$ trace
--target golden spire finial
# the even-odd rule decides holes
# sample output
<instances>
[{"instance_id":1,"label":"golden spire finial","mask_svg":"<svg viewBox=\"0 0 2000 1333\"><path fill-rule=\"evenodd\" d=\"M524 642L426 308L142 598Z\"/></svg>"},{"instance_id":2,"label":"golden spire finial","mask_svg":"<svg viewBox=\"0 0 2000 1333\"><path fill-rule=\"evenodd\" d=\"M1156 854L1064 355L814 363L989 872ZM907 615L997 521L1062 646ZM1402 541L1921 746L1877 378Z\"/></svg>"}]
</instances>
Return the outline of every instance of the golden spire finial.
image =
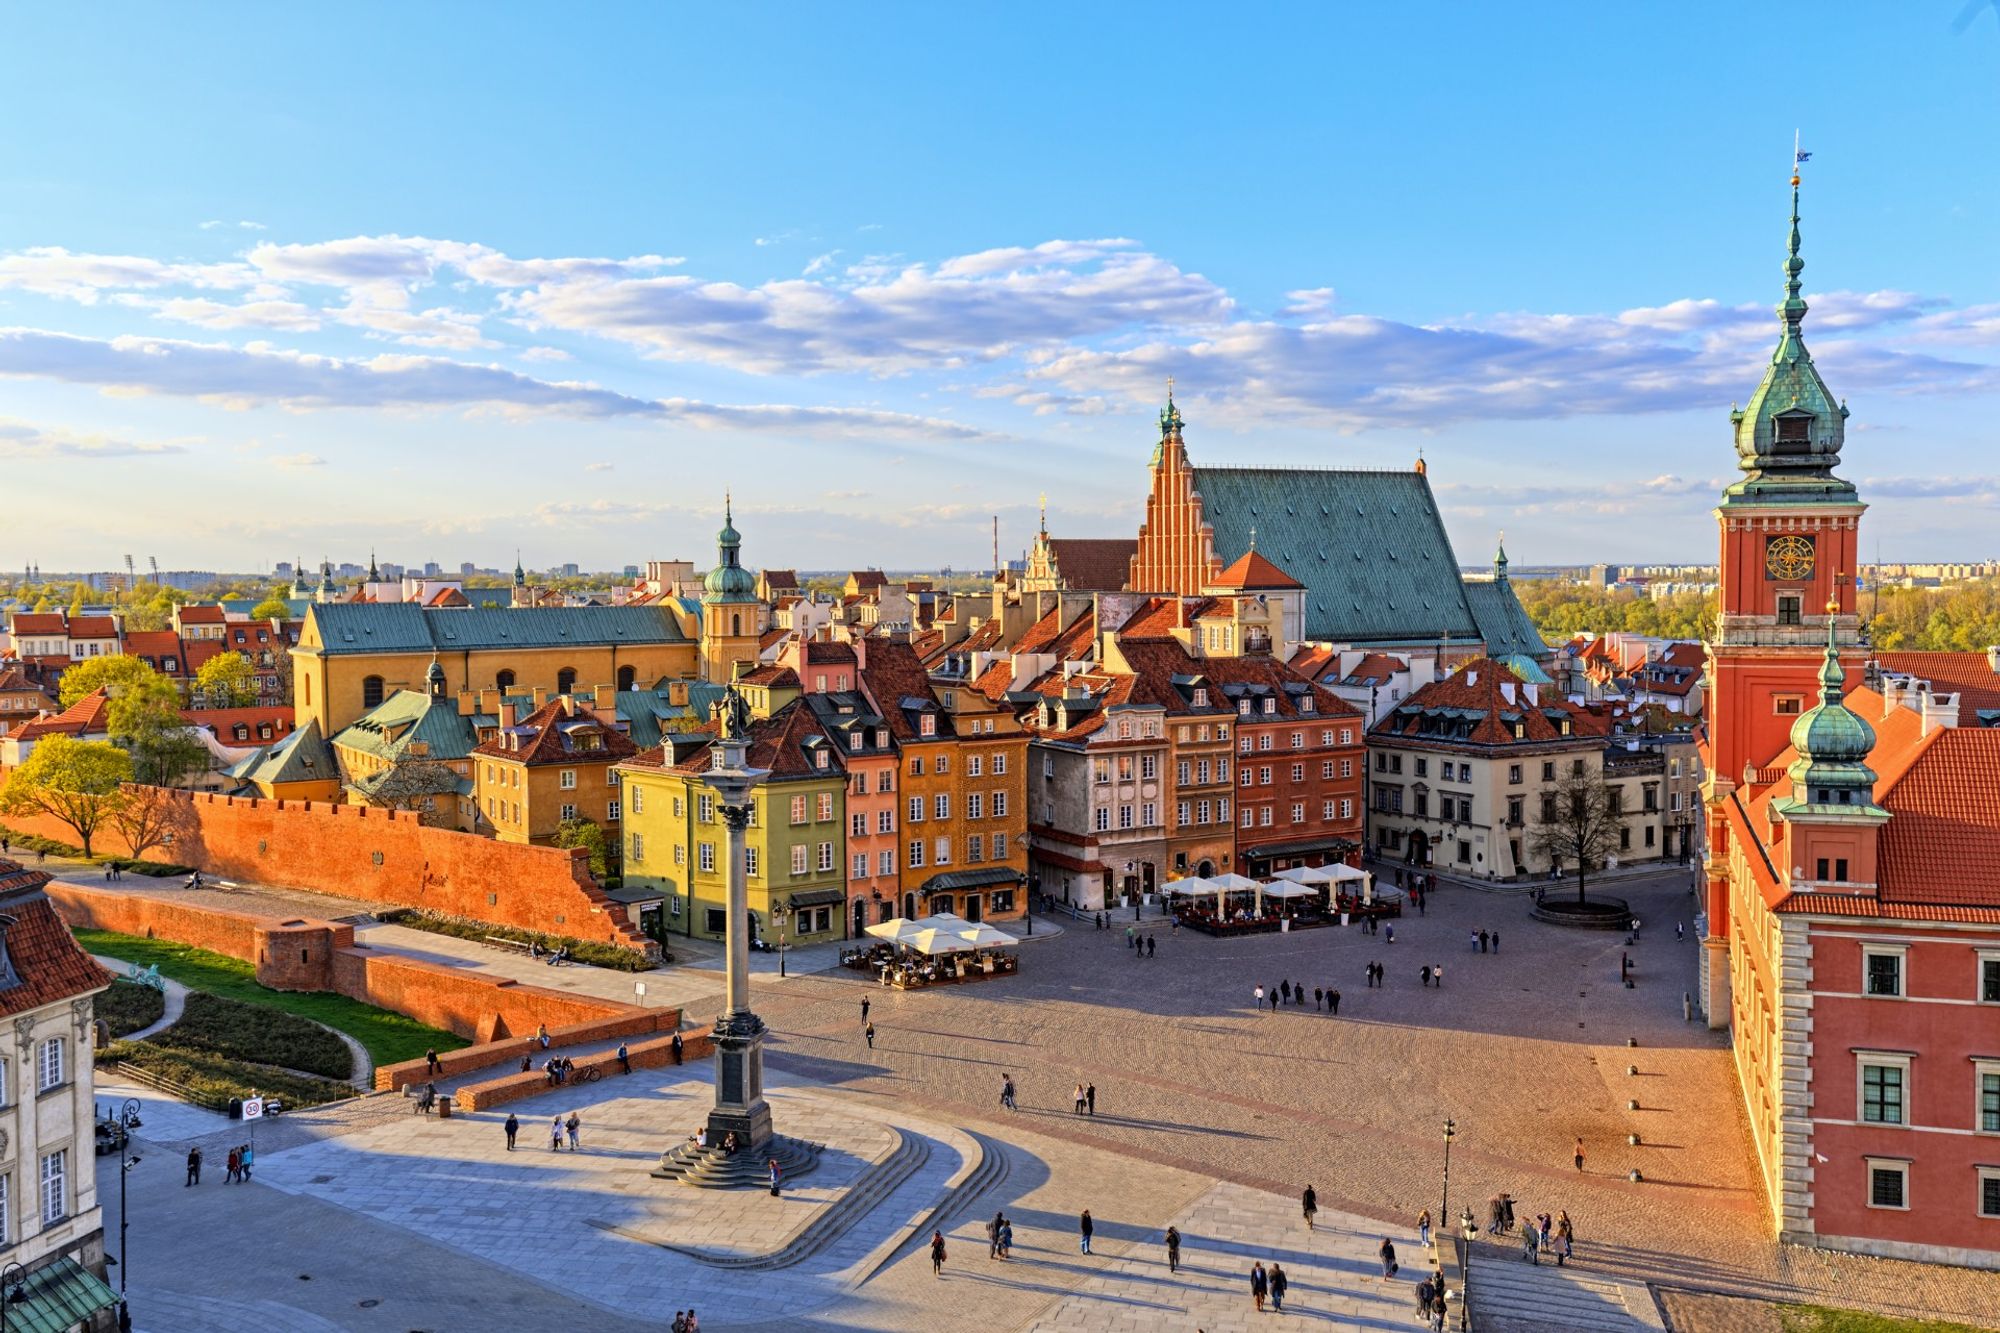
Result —
<instances>
[{"instance_id":1,"label":"golden spire finial","mask_svg":"<svg viewBox=\"0 0 2000 1333\"><path fill-rule=\"evenodd\" d=\"M1172 403L1174 385L1175 381L1173 376L1169 375L1166 380L1168 402Z\"/></svg>"}]
</instances>

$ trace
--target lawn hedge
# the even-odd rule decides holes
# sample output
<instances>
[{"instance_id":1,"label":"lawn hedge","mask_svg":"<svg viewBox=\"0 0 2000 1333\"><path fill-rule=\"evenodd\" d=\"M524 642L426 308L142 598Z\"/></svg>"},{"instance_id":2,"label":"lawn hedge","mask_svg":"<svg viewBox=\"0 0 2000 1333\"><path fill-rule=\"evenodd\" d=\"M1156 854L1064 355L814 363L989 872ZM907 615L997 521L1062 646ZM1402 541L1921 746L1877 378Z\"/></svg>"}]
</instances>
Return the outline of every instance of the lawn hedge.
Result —
<instances>
[{"instance_id":1,"label":"lawn hedge","mask_svg":"<svg viewBox=\"0 0 2000 1333\"><path fill-rule=\"evenodd\" d=\"M163 993L149 986L119 979L94 998L94 1017L106 1024L112 1037L117 1038L142 1029L160 1020L164 1013L165 999Z\"/></svg>"},{"instance_id":2,"label":"lawn hedge","mask_svg":"<svg viewBox=\"0 0 2000 1333\"><path fill-rule=\"evenodd\" d=\"M652 970L655 965L642 953L622 946L589 941L412 909L399 909L376 914L378 920L451 937L477 941L499 938L524 944L537 943L547 952L560 945L566 948L572 961L614 970L636 972Z\"/></svg>"},{"instance_id":3,"label":"lawn hedge","mask_svg":"<svg viewBox=\"0 0 2000 1333\"><path fill-rule=\"evenodd\" d=\"M173 1025L150 1039L153 1044L172 1049L212 1054L235 1060L278 1066L332 1079L347 1080L354 1074L353 1054L340 1037L313 1021L264 1006L197 991L189 993L183 1014Z\"/></svg>"},{"instance_id":4,"label":"lawn hedge","mask_svg":"<svg viewBox=\"0 0 2000 1333\"><path fill-rule=\"evenodd\" d=\"M193 1103L218 1111L226 1109L230 1099L247 1098L253 1091L264 1096L279 1096L290 1110L339 1100L357 1095L352 1087L344 1083L293 1074L208 1053L163 1047L149 1041L111 1043L97 1053L97 1062L127 1064L171 1083Z\"/></svg>"}]
</instances>

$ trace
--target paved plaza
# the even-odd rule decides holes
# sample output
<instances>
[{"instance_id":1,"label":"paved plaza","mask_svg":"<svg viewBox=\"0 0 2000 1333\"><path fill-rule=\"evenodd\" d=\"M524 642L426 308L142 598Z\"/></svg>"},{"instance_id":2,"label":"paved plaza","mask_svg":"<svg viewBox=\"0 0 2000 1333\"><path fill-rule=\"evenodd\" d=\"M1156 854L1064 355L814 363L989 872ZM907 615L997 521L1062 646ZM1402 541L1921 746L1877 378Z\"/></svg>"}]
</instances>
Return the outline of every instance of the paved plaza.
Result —
<instances>
[{"instance_id":1,"label":"paved plaza","mask_svg":"<svg viewBox=\"0 0 2000 1333\"><path fill-rule=\"evenodd\" d=\"M585 1317L593 1328L655 1327L692 1303L706 1327L934 1328L941 1312L976 1308L983 1329L1196 1329L1304 1327L1415 1329L1416 1213L1442 1207L1443 1121L1453 1118L1450 1213L1507 1190L1522 1213L1567 1210L1577 1230L1575 1275L1493 1278L1493 1326L1532 1329L1522 1309L1604 1310L1600 1328L1658 1326L1644 1283L1929 1311L1981 1323L2000 1310L2000 1276L1799 1251L1772 1243L1723 1038L1681 1015L1696 972L1686 871L1618 882L1646 923L1642 941L1533 923L1522 893L1447 886L1389 937L1336 928L1217 940L1140 919L1157 952L1143 959L1125 944L1129 913L1101 932L1085 920L1023 948L1019 975L973 985L900 993L794 954L785 980L759 971L755 1004L768 1023L773 1107L782 1130L842 1146L820 1182L805 1176L786 1197L705 1195L646 1175L661 1149L689 1133L707 1096L706 1067L644 1072L521 1102L522 1149L506 1154L496 1113L425 1122L386 1097L286 1118L252 1185L180 1189L174 1130L134 1175L133 1296L140 1328L191 1328L188 1302L217 1301L213 1326L240 1326L226 1302L274 1302L346 1329L544 1328ZM545 969L458 941L417 936L428 955L629 998L631 977L585 968ZM712 956L649 977L649 998L671 998L701 1022L720 1002ZM1252 1316L1246 1273L1257 1260L1282 1263L1293 1280L1287 1316ZM876 1207L812 1232L844 1182L880 1186ZM549 1153L546 1117L581 1108L586 1152ZM996 1208L1015 1220L1016 1259L989 1261L982 1227ZM1473 1270L1473 1309L1481 1312L1480 1276L1516 1253L1481 1241ZM1304 986L1305 1003L1257 1010L1253 987ZM1183 1272L1169 1276L1159 1236L1172 1223L1187 1238ZM921 1242L933 1222L946 1230L950 1259L936 1278ZM1296 1196L1310 1182L1321 1197L1321 1231L1305 1234ZM1385 1236L1403 1253L1400 1278L1384 1282L1374 1252ZM1093 1256L1078 1254L1075 1219L1087 1207L1098 1222ZM1072 1113L1076 1083L1096 1084L1097 1115ZM370 945L398 949L412 932L369 928ZM1342 991L1338 1017L1314 1006L1313 988ZM878 1031L872 1051L860 1033L864 994ZM997 1105L1007 1075L1020 1090L1018 1113ZM159 1293L172 1318L150 1323L144 1297ZM1500 934L1498 953L1468 943L1479 928ZM1388 969L1382 989L1364 984L1369 960ZM1620 955L1630 952L1636 986L1619 984ZM1421 984L1424 965L1443 964L1442 987ZM782 1267L719 1266L778 1254ZM1522 1281L1569 1284L1548 1297ZM1573 1313L1546 1326L1591 1328ZM217 1258L215 1236L242 1241Z\"/></svg>"}]
</instances>

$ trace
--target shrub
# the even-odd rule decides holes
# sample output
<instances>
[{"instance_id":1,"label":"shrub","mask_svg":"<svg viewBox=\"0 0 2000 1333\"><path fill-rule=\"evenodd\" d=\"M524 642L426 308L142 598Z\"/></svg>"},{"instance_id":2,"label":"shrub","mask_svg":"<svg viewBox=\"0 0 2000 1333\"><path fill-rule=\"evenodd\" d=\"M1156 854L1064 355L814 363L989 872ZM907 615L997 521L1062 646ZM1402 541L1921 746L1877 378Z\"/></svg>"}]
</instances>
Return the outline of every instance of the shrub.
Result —
<instances>
[{"instance_id":1,"label":"shrub","mask_svg":"<svg viewBox=\"0 0 2000 1333\"><path fill-rule=\"evenodd\" d=\"M270 1008L197 991L189 993L183 1015L173 1026L151 1038L152 1044L177 1050L205 1053L342 1080L353 1076L352 1052L338 1036L310 1020Z\"/></svg>"},{"instance_id":2,"label":"shrub","mask_svg":"<svg viewBox=\"0 0 2000 1333\"><path fill-rule=\"evenodd\" d=\"M165 997L160 991L135 982L119 980L94 998L94 1017L106 1023L112 1037L117 1038L142 1029L160 1020L164 1013Z\"/></svg>"},{"instance_id":3,"label":"shrub","mask_svg":"<svg viewBox=\"0 0 2000 1333\"><path fill-rule=\"evenodd\" d=\"M628 972L648 971L655 966L641 952L621 946L483 922L410 909L376 914L379 920L420 930L475 941L499 938L526 944L537 943L547 952L561 945L575 962Z\"/></svg>"},{"instance_id":4,"label":"shrub","mask_svg":"<svg viewBox=\"0 0 2000 1333\"><path fill-rule=\"evenodd\" d=\"M354 1089L344 1083L293 1074L201 1052L166 1048L149 1041L111 1043L97 1052L97 1062L129 1065L171 1084L190 1101L213 1110L224 1111L231 1099L248 1097L253 1091L265 1096L278 1096L292 1109L346 1099L355 1095Z\"/></svg>"}]
</instances>

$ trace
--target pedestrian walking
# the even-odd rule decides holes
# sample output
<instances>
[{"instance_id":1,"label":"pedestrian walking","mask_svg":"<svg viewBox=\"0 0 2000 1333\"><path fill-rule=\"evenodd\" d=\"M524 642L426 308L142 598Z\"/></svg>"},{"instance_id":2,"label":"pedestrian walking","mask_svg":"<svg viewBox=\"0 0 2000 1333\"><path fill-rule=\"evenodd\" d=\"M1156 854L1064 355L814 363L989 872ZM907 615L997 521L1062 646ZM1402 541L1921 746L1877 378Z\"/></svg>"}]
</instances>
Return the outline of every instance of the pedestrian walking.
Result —
<instances>
[{"instance_id":1,"label":"pedestrian walking","mask_svg":"<svg viewBox=\"0 0 2000 1333\"><path fill-rule=\"evenodd\" d=\"M1432 983L1436 988L1441 988L1442 984L1442 968L1441 964L1432 964Z\"/></svg>"},{"instance_id":2,"label":"pedestrian walking","mask_svg":"<svg viewBox=\"0 0 2000 1333\"><path fill-rule=\"evenodd\" d=\"M1385 1236L1382 1241L1378 1251L1382 1266L1384 1278L1393 1278L1399 1270L1395 1248L1391 1240Z\"/></svg>"},{"instance_id":3,"label":"pedestrian walking","mask_svg":"<svg viewBox=\"0 0 2000 1333\"><path fill-rule=\"evenodd\" d=\"M1295 982L1293 988L1293 1002L1302 1006L1304 997L1304 990L1302 984Z\"/></svg>"},{"instance_id":4,"label":"pedestrian walking","mask_svg":"<svg viewBox=\"0 0 2000 1333\"><path fill-rule=\"evenodd\" d=\"M1137 942L1136 930L1133 926L1128 926L1125 932L1128 946L1128 950L1136 948Z\"/></svg>"},{"instance_id":5,"label":"pedestrian walking","mask_svg":"<svg viewBox=\"0 0 2000 1333\"><path fill-rule=\"evenodd\" d=\"M563 1125L562 1116L558 1112L552 1119L550 1127L551 1139L551 1151L559 1151L562 1145L563 1135Z\"/></svg>"},{"instance_id":6,"label":"pedestrian walking","mask_svg":"<svg viewBox=\"0 0 2000 1333\"><path fill-rule=\"evenodd\" d=\"M931 1240L930 1251L931 1261L935 1277L941 1278L941 1272L946 1259L946 1245L940 1229L934 1229L933 1236Z\"/></svg>"},{"instance_id":7,"label":"pedestrian walking","mask_svg":"<svg viewBox=\"0 0 2000 1333\"><path fill-rule=\"evenodd\" d=\"M1093 1082L1086 1086L1085 1095L1087 1107L1087 1114L1094 1117L1095 1113L1096 1090Z\"/></svg>"},{"instance_id":8,"label":"pedestrian walking","mask_svg":"<svg viewBox=\"0 0 2000 1333\"><path fill-rule=\"evenodd\" d=\"M1164 1237L1170 1273L1177 1273L1180 1259L1181 1237L1176 1227L1168 1226Z\"/></svg>"},{"instance_id":9,"label":"pedestrian walking","mask_svg":"<svg viewBox=\"0 0 2000 1333\"><path fill-rule=\"evenodd\" d=\"M195 1186L199 1184L202 1161L202 1155L198 1146L190 1149L187 1158L187 1178L185 1182L185 1186Z\"/></svg>"},{"instance_id":10,"label":"pedestrian walking","mask_svg":"<svg viewBox=\"0 0 2000 1333\"><path fill-rule=\"evenodd\" d=\"M237 1183L241 1168L241 1158L240 1149L230 1148L226 1158L226 1178L225 1183Z\"/></svg>"},{"instance_id":11,"label":"pedestrian walking","mask_svg":"<svg viewBox=\"0 0 2000 1333\"><path fill-rule=\"evenodd\" d=\"M1427 1277L1417 1285L1416 1292L1420 1322L1429 1325L1435 1298L1435 1287L1431 1278Z\"/></svg>"},{"instance_id":12,"label":"pedestrian walking","mask_svg":"<svg viewBox=\"0 0 2000 1333\"><path fill-rule=\"evenodd\" d=\"M1341 993L1338 989L1334 989L1329 992L1329 1012L1337 1016L1341 997Z\"/></svg>"},{"instance_id":13,"label":"pedestrian walking","mask_svg":"<svg viewBox=\"0 0 2000 1333\"><path fill-rule=\"evenodd\" d=\"M1146 942L1146 951L1149 959L1155 956L1156 952L1156 937L1149 935Z\"/></svg>"},{"instance_id":14,"label":"pedestrian walking","mask_svg":"<svg viewBox=\"0 0 2000 1333\"><path fill-rule=\"evenodd\" d=\"M683 1061L683 1039L680 1032L676 1031L672 1036L671 1046L673 1062L676 1066L681 1065Z\"/></svg>"},{"instance_id":15,"label":"pedestrian walking","mask_svg":"<svg viewBox=\"0 0 2000 1333\"><path fill-rule=\"evenodd\" d=\"M1079 1222L1080 1240L1080 1254L1091 1254L1091 1244L1094 1227L1093 1219L1089 1210L1085 1209L1081 1214Z\"/></svg>"},{"instance_id":16,"label":"pedestrian walking","mask_svg":"<svg viewBox=\"0 0 2000 1333\"><path fill-rule=\"evenodd\" d=\"M1491 933L1491 951L1496 955L1499 950L1499 936L1497 930Z\"/></svg>"},{"instance_id":17,"label":"pedestrian walking","mask_svg":"<svg viewBox=\"0 0 2000 1333\"><path fill-rule=\"evenodd\" d=\"M516 1114L510 1113L505 1123L504 1128L507 1150L511 1152L516 1149L516 1140L519 1128L519 1122Z\"/></svg>"},{"instance_id":18,"label":"pedestrian walking","mask_svg":"<svg viewBox=\"0 0 2000 1333\"><path fill-rule=\"evenodd\" d=\"M1291 986L1289 981L1281 981L1280 989L1281 997L1284 1002L1289 1002L1291 998Z\"/></svg>"},{"instance_id":19,"label":"pedestrian walking","mask_svg":"<svg viewBox=\"0 0 2000 1333\"><path fill-rule=\"evenodd\" d=\"M1255 1311L1262 1313L1268 1289L1268 1276L1261 1262L1253 1263L1250 1275L1250 1285Z\"/></svg>"},{"instance_id":20,"label":"pedestrian walking","mask_svg":"<svg viewBox=\"0 0 2000 1333\"><path fill-rule=\"evenodd\" d=\"M1575 1141L1573 1159L1575 1168L1579 1173L1584 1170L1585 1155L1583 1139L1579 1136Z\"/></svg>"},{"instance_id":21,"label":"pedestrian walking","mask_svg":"<svg viewBox=\"0 0 2000 1333\"><path fill-rule=\"evenodd\" d=\"M1424 988L1429 988L1431 980L1431 970L1429 966L1425 964L1420 971L1420 977L1421 983Z\"/></svg>"},{"instance_id":22,"label":"pedestrian walking","mask_svg":"<svg viewBox=\"0 0 2000 1333\"><path fill-rule=\"evenodd\" d=\"M781 1187L781 1169L776 1157L769 1157L767 1161L767 1173L769 1193L771 1197L779 1197Z\"/></svg>"},{"instance_id":23,"label":"pedestrian walking","mask_svg":"<svg viewBox=\"0 0 2000 1333\"><path fill-rule=\"evenodd\" d=\"M247 1182L251 1180L254 1157L254 1148L250 1144L246 1144L241 1147L240 1160L240 1176L242 1181Z\"/></svg>"},{"instance_id":24,"label":"pedestrian walking","mask_svg":"<svg viewBox=\"0 0 2000 1333\"><path fill-rule=\"evenodd\" d=\"M876 1031L875 1027L871 1022L866 1025L864 1034L867 1045L870 1050L873 1050Z\"/></svg>"},{"instance_id":25,"label":"pedestrian walking","mask_svg":"<svg viewBox=\"0 0 2000 1333\"><path fill-rule=\"evenodd\" d=\"M1281 1000L1280 995L1276 987L1267 990L1266 995L1267 1000L1273 1012L1276 1012L1279 1007Z\"/></svg>"},{"instance_id":26,"label":"pedestrian walking","mask_svg":"<svg viewBox=\"0 0 2000 1333\"><path fill-rule=\"evenodd\" d=\"M1565 1211L1559 1211L1555 1225L1555 1233L1553 1247L1556 1253L1558 1266L1564 1266L1567 1259L1573 1255L1573 1226Z\"/></svg>"},{"instance_id":27,"label":"pedestrian walking","mask_svg":"<svg viewBox=\"0 0 2000 1333\"><path fill-rule=\"evenodd\" d=\"M1017 1110L1015 1086L1010 1074L1003 1077L1003 1085L1000 1098L1002 1106L1010 1110Z\"/></svg>"},{"instance_id":28,"label":"pedestrian walking","mask_svg":"<svg viewBox=\"0 0 2000 1333\"><path fill-rule=\"evenodd\" d=\"M1385 943L1389 945L1393 945L1395 936L1393 922L1384 927Z\"/></svg>"},{"instance_id":29,"label":"pedestrian walking","mask_svg":"<svg viewBox=\"0 0 2000 1333\"><path fill-rule=\"evenodd\" d=\"M861 999L860 1003L861 1017L865 1025L869 1021L871 1002L868 996L864 995Z\"/></svg>"},{"instance_id":30,"label":"pedestrian walking","mask_svg":"<svg viewBox=\"0 0 2000 1333\"><path fill-rule=\"evenodd\" d=\"M1313 1231L1317 1207L1317 1198L1315 1189L1309 1184L1303 1191L1302 1200L1302 1210L1305 1222L1309 1231Z\"/></svg>"},{"instance_id":31,"label":"pedestrian walking","mask_svg":"<svg viewBox=\"0 0 2000 1333\"><path fill-rule=\"evenodd\" d=\"M425 1055L427 1074L432 1077L442 1072L442 1068L437 1051L433 1048L427 1048Z\"/></svg>"},{"instance_id":32,"label":"pedestrian walking","mask_svg":"<svg viewBox=\"0 0 2000 1333\"><path fill-rule=\"evenodd\" d=\"M1270 1294L1274 1311L1282 1312L1284 1296L1288 1287L1288 1281L1281 1264L1274 1262L1268 1280Z\"/></svg>"},{"instance_id":33,"label":"pedestrian walking","mask_svg":"<svg viewBox=\"0 0 2000 1333\"><path fill-rule=\"evenodd\" d=\"M629 1076L632 1072L629 1050L625 1042L621 1041L615 1053L616 1057L622 1068L622 1072Z\"/></svg>"},{"instance_id":34,"label":"pedestrian walking","mask_svg":"<svg viewBox=\"0 0 2000 1333\"><path fill-rule=\"evenodd\" d=\"M1535 1226L1531 1222L1523 1227L1523 1258L1528 1262L1539 1265L1537 1236Z\"/></svg>"},{"instance_id":35,"label":"pedestrian walking","mask_svg":"<svg viewBox=\"0 0 2000 1333\"><path fill-rule=\"evenodd\" d=\"M1004 1261L1010 1259L1013 1230L1011 1222L1003 1218L1000 1229L999 1238L999 1257Z\"/></svg>"},{"instance_id":36,"label":"pedestrian walking","mask_svg":"<svg viewBox=\"0 0 2000 1333\"><path fill-rule=\"evenodd\" d=\"M997 1259L999 1254L999 1240L1001 1226L1004 1220L1004 1213L996 1211L994 1218L988 1223L986 1228L989 1240L989 1259Z\"/></svg>"},{"instance_id":37,"label":"pedestrian walking","mask_svg":"<svg viewBox=\"0 0 2000 1333\"><path fill-rule=\"evenodd\" d=\"M685 1312L677 1310L670 1327L670 1333L686 1333Z\"/></svg>"},{"instance_id":38,"label":"pedestrian walking","mask_svg":"<svg viewBox=\"0 0 2000 1333\"><path fill-rule=\"evenodd\" d=\"M1685 936L1685 928L1684 923L1676 922L1676 936L1677 942L1684 942Z\"/></svg>"},{"instance_id":39,"label":"pedestrian walking","mask_svg":"<svg viewBox=\"0 0 2000 1333\"><path fill-rule=\"evenodd\" d=\"M1080 1082L1075 1087L1073 1099L1073 1115L1084 1115L1086 1096L1084 1084Z\"/></svg>"},{"instance_id":40,"label":"pedestrian walking","mask_svg":"<svg viewBox=\"0 0 2000 1333\"><path fill-rule=\"evenodd\" d=\"M1480 938L1478 930L1472 930L1469 937L1470 946L1473 951L1479 951L1480 945Z\"/></svg>"},{"instance_id":41,"label":"pedestrian walking","mask_svg":"<svg viewBox=\"0 0 2000 1333\"><path fill-rule=\"evenodd\" d=\"M1316 987L1314 991L1315 1005L1316 1012L1322 1010L1324 999L1324 992L1322 988Z\"/></svg>"},{"instance_id":42,"label":"pedestrian walking","mask_svg":"<svg viewBox=\"0 0 2000 1333\"><path fill-rule=\"evenodd\" d=\"M1420 892L1413 895L1415 903L1419 911L1420 917L1427 915L1426 906L1426 896Z\"/></svg>"},{"instance_id":43,"label":"pedestrian walking","mask_svg":"<svg viewBox=\"0 0 2000 1333\"><path fill-rule=\"evenodd\" d=\"M1479 952L1484 953L1488 952L1489 936L1489 932L1483 929L1478 932Z\"/></svg>"},{"instance_id":44,"label":"pedestrian walking","mask_svg":"<svg viewBox=\"0 0 2000 1333\"><path fill-rule=\"evenodd\" d=\"M1254 989L1254 1001L1256 1009L1261 1012L1264 1007L1264 989L1261 985L1257 985Z\"/></svg>"},{"instance_id":45,"label":"pedestrian walking","mask_svg":"<svg viewBox=\"0 0 2000 1333\"><path fill-rule=\"evenodd\" d=\"M567 1134L569 1148L573 1151L580 1150L580 1116L573 1110L564 1122L564 1126Z\"/></svg>"},{"instance_id":46,"label":"pedestrian walking","mask_svg":"<svg viewBox=\"0 0 2000 1333\"><path fill-rule=\"evenodd\" d=\"M694 1308L690 1307L686 1315L685 1333L699 1333L698 1317Z\"/></svg>"},{"instance_id":47,"label":"pedestrian walking","mask_svg":"<svg viewBox=\"0 0 2000 1333\"><path fill-rule=\"evenodd\" d=\"M1430 1212L1427 1208L1421 1211L1417 1223L1417 1227L1420 1245L1427 1248L1431 1245L1432 1219Z\"/></svg>"}]
</instances>

